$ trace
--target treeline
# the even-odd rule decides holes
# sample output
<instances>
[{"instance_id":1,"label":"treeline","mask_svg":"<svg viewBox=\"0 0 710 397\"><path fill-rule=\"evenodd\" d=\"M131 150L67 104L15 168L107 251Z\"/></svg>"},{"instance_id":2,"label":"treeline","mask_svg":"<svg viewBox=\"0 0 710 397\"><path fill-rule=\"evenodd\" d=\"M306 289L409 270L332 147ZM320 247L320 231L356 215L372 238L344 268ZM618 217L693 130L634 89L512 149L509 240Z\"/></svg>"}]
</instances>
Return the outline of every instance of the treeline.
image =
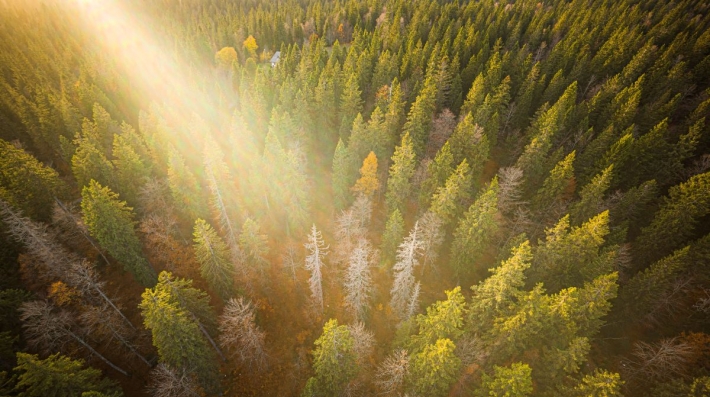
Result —
<instances>
[{"instance_id":1,"label":"treeline","mask_svg":"<svg viewBox=\"0 0 710 397\"><path fill-rule=\"evenodd\" d=\"M540 396L692 396L710 393L710 29L710 5L701 1L424 1L128 1L122 9L151 23L152 41L180 66L184 87L152 93L74 17L77 9L41 0L0 3L0 139L1 290L0 395L165 396L237 395Z\"/></svg>"}]
</instances>

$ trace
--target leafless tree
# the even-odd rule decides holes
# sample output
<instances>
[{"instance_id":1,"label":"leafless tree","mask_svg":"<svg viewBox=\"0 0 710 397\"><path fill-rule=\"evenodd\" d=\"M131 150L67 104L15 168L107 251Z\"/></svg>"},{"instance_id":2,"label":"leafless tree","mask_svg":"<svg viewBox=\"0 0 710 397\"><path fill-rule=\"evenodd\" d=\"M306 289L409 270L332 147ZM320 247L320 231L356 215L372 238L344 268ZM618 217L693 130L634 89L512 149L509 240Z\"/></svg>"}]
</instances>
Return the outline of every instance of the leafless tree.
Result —
<instances>
[{"instance_id":1,"label":"leafless tree","mask_svg":"<svg viewBox=\"0 0 710 397\"><path fill-rule=\"evenodd\" d=\"M444 240L444 230L442 230L443 222L437 215L429 211L420 218L419 222L421 233L422 248L421 252L422 270L422 275L425 268L433 264L436 260L438 258L439 250Z\"/></svg>"},{"instance_id":2,"label":"leafless tree","mask_svg":"<svg viewBox=\"0 0 710 397\"><path fill-rule=\"evenodd\" d=\"M163 218L174 217L174 208L170 201L166 198L170 196L170 191L168 185L164 179L151 178L139 189L138 202L139 210L145 214L153 214Z\"/></svg>"},{"instance_id":3,"label":"leafless tree","mask_svg":"<svg viewBox=\"0 0 710 397\"><path fill-rule=\"evenodd\" d=\"M500 211L506 214L509 214L525 203L522 199L523 193L523 184L524 182L522 169L515 167L507 167L499 170L498 174L499 180L498 207Z\"/></svg>"},{"instance_id":4,"label":"leafless tree","mask_svg":"<svg viewBox=\"0 0 710 397\"><path fill-rule=\"evenodd\" d=\"M693 357L696 353L692 345L677 338L668 338L652 344L641 341L636 343L631 353L631 357L626 367L628 370L628 378L637 382L662 381L673 379L682 378L687 376L688 366L692 363Z\"/></svg>"},{"instance_id":5,"label":"leafless tree","mask_svg":"<svg viewBox=\"0 0 710 397\"><path fill-rule=\"evenodd\" d=\"M65 350L70 344L75 343L100 359L109 366L123 375L128 376L127 372L115 365L89 345L81 333L74 331L75 324L69 313L61 310L55 310L54 306L45 301L24 302L20 307L20 319L23 323L24 333L29 345L45 352L49 353L59 350Z\"/></svg>"},{"instance_id":6,"label":"leafless tree","mask_svg":"<svg viewBox=\"0 0 710 397\"><path fill-rule=\"evenodd\" d=\"M415 287L414 269L418 264L418 257L421 253L423 246L419 233L419 224L417 222L407 238L400 244L397 254L397 261L393 267L394 275L394 279L393 286L391 290L391 301L390 305L395 313L403 320L408 319L408 306L411 305L412 298Z\"/></svg>"},{"instance_id":7,"label":"leafless tree","mask_svg":"<svg viewBox=\"0 0 710 397\"><path fill-rule=\"evenodd\" d=\"M406 316L405 319L408 319L414 316L419 309L419 299L421 287L421 282L417 282L414 286L410 297L407 306Z\"/></svg>"},{"instance_id":8,"label":"leafless tree","mask_svg":"<svg viewBox=\"0 0 710 397\"><path fill-rule=\"evenodd\" d=\"M254 306L242 297L237 299L231 298L225 306L223 313L220 317L219 322L220 335L219 340L222 347L226 350L232 351L233 357L237 357L240 362L251 367L255 366L259 370L264 369L267 364L267 357L264 345L265 333L256 325L255 320L256 316Z\"/></svg>"},{"instance_id":9,"label":"leafless tree","mask_svg":"<svg viewBox=\"0 0 710 397\"><path fill-rule=\"evenodd\" d=\"M349 209L341 211L340 215L336 218L335 237L337 241L333 257L333 262L339 264L347 262L358 240L365 235L365 229L352 206Z\"/></svg>"},{"instance_id":10,"label":"leafless tree","mask_svg":"<svg viewBox=\"0 0 710 397\"><path fill-rule=\"evenodd\" d=\"M79 317L81 322L89 333L93 335L99 335L110 340L115 340L124 348L133 355L137 357L150 367L151 363L141 354L137 350L134 344L130 340L133 329L127 328L122 320L107 304L100 306L86 306Z\"/></svg>"},{"instance_id":11,"label":"leafless tree","mask_svg":"<svg viewBox=\"0 0 710 397\"><path fill-rule=\"evenodd\" d=\"M377 370L375 383L383 395L394 397L404 396L404 391L405 381L409 372L409 357L406 350L398 350L387 357L380 365Z\"/></svg>"},{"instance_id":12,"label":"leafless tree","mask_svg":"<svg viewBox=\"0 0 710 397\"><path fill-rule=\"evenodd\" d=\"M348 326L350 333L354 340L353 350L357 358L358 364L362 366L366 364L370 356L372 355L375 343L374 333L366 329L364 323L359 321L354 324Z\"/></svg>"},{"instance_id":13,"label":"leafless tree","mask_svg":"<svg viewBox=\"0 0 710 397\"><path fill-rule=\"evenodd\" d=\"M367 196L361 194L357 196L351 208L353 212L355 218L359 223L359 228L365 233L366 229L370 222L372 213L372 200Z\"/></svg>"},{"instance_id":14,"label":"leafless tree","mask_svg":"<svg viewBox=\"0 0 710 397\"><path fill-rule=\"evenodd\" d=\"M323 259L327 254L327 250L328 248L324 243L321 232L317 230L314 223L308 237L308 241L304 246L310 253L306 256L305 265L307 270L311 272L311 277L309 279L309 284L314 302L315 306L319 308L321 313L323 312L322 274Z\"/></svg>"},{"instance_id":15,"label":"leafless tree","mask_svg":"<svg viewBox=\"0 0 710 397\"><path fill-rule=\"evenodd\" d=\"M357 320L361 320L366 314L373 291L373 285L370 267L373 263L372 258L372 250L368 241L364 238L360 238L355 248L351 253L345 281L345 287L346 293L345 302Z\"/></svg>"},{"instance_id":16,"label":"leafless tree","mask_svg":"<svg viewBox=\"0 0 710 397\"><path fill-rule=\"evenodd\" d=\"M297 256L296 246L292 243L288 243L281 257L283 267L292 275L293 281L296 281L296 270L299 266Z\"/></svg>"},{"instance_id":17,"label":"leafless tree","mask_svg":"<svg viewBox=\"0 0 710 397\"><path fill-rule=\"evenodd\" d=\"M131 329L135 330L135 327L115 304L112 299L107 296L104 290L105 282L100 280L93 266L87 260L79 260L74 262L70 265L65 277L67 284L74 288L87 298L102 301L120 317Z\"/></svg>"},{"instance_id":18,"label":"leafless tree","mask_svg":"<svg viewBox=\"0 0 710 397\"><path fill-rule=\"evenodd\" d=\"M433 121L429 140L426 148L425 157L429 158L433 158L449 138L452 134L457 124L456 116L448 109L444 109Z\"/></svg>"},{"instance_id":19,"label":"leafless tree","mask_svg":"<svg viewBox=\"0 0 710 397\"><path fill-rule=\"evenodd\" d=\"M20 211L14 209L6 202L0 199L0 216L8 228L9 233L13 236L13 238L25 246L29 254L40 261L44 266L45 273L37 276L46 278L46 281L62 280L70 264L78 259L77 257L66 250L62 245L57 242L53 233L43 224L22 216Z\"/></svg>"},{"instance_id":20,"label":"leafless tree","mask_svg":"<svg viewBox=\"0 0 710 397\"><path fill-rule=\"evenodd\" d=\"M180 370L176 370L170 367L165 364L161 363L151 371L152 380L148 390L154 397L179 397L188 396L200 397L205 394L200 387L196 377L185 369Z\"/></svg>"}]
</instances>

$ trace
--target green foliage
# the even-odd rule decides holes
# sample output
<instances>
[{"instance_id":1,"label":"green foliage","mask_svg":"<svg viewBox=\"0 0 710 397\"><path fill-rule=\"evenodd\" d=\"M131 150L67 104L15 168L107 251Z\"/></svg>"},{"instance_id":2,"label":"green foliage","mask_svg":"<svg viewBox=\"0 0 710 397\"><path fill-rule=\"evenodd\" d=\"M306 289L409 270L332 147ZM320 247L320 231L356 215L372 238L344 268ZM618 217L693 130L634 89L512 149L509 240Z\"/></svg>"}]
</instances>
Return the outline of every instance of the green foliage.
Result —
<instances>
[{"instance_id":1,"label":"green foliage","mask_svg":"<svg viewBox=\"0 0 710 397\"><path fill-rule=\"evenodd\" d=\"M54 200L53 196L60 194L63 187L58 174L55 170L40 163L35 157L21 149L17 148L10 143L0 139L0 198L21 210L25 214L33 219L46 220L50 217L52 205Z\"/></svg>"},{"instance_id":2,"label":"green foliage","mask_svg":"<svg viewBox=\"0 0 710 397\"><path fill-rule=\"evenodd\" d=\"M421 314L416 317L416 321L419 328L418 334L413 336L411 341L412 353L420 351L427 345L431 344L440 339L449 339L454 341L463 335L463 323L467 312L465 299L461 292L461 288L457 287L452 290L446 292L447 300L435 302L432 306L428 307L426 315Z\"/></svg>"},{"instance_id":3,"label":"green foliage","mask_svg":"<svg viewBox=\"0 0 710 397\"><path fill-rule=\"evenodd\" d=\"M618 373L612 373L605 370L600 370L598 369L592 374L585 375L580 382L575 388L571 395L582 397L623 397L621 389L624 384Z\"/></svg>"},{"instance_id":4,"label":"green foliage","mask_svg":"<svg viewBox=\"0 0 710 397\"><path fill-rule=\"evenodd\" d=\"M387 208L389 212L399 209L403 214L409 196L411 192L411 178L415 170L415 155L413 143L410 134L406 133L402 138L401 145L397 147L392 158L392 164L389 171L389 178L387 184L387 189L385 199Z\"/></svg>"},{"instance_id":5,"label":"green foliage","mask_svg":"<svg viewBox=\"0 0 710 397\"><path fill-rule=\"evenodd\" d=\"M550 207L559 202L563 202L573 194L574 190L574 172L573 165L575 158L575 151L573 151L561 161L551 170L549 175L544 181L542 186L534 197L532 203L535 208L542 209Z\"/></svg>"},{"instance_id":6,"label":"green foliage","mask_svg":"<svg viewBox=\"0 0 710 397\"><path fill-rule=\"evenodd\" d=\"M446 181L445 185L438 188L432 199L430 211L439 217L442 221L443 225L447 225L455 219L459 218L463 210L463 205L467 202L470 197L470 187L471 183L470 178L468 162L464 159Z\"/></svg>"},{"instance_id":7,"label":"green foliage","mask_svg":"<svg viewBox=\"0 0 710 397\"><path fill-rule=\"evenodd\" d=\"M84 362L80 360L73 360L59 354L50 355L47 359L42 360L36 355L17 352L17 366L13 369L19 373L18 381L15 387L20 396L33 397L73 397L91 392L98 393L108 397L119 397L124 395L119 388L110 380L103 378L100 371L90 367L84 369Z\"/></svg>"},{"instance_id":8,"label":"green foliage","mask_svg":"<svg viewBox=\"0 0 710 397\"><path fill-rule=\"evenodd\" d=\"M437 88L433 79L428 78L424 83L424 87L412 105L408 114L406 123L404 125L404 134L410 136L413 145L413 149L417 159L421 159L425 151L426 144L428 139L434 113L436 109L436 92Z\"/></svg>"},{"instance_id":9,"label":"green foliage","mask_svg":"<svg viewBox=\"0 0 710 397\"><path fill-rule=\"evenodd\" d=\"M138 282L146 286L153 285L155 281L155 274L151 266L143 255L141 245L134 228L134 215L131 207L128 207L125 201L120 201L119 196L107 187L103 187L97 182L92 180L82 191L82 199L81 206L83 214L83 219L90 233L109 254L123 264L124 269L132 273Z\"/></svg>"},{"instance_id":10,"label":"green foliage","mask_svg":"<svg viewBox=\"0 0 710 397\"><path fill-rule=\"evenodd\" d=\"M412 357L410 377L409 383L414 392L418 395L423 395L435 397L440 396L442 397L447 395L450 387L455 380L461 365L461 361L454 353L455 345L450 339L439 339L435 343L427 345L418 353Z\"/></svg>"},{"instance_id":11,"label":"green foliage","mask_svg":"<svg viewBox=\"0 0 710 397\"><path fill-rule=\"evenodd\" d=\"M533 391L533 384L531 376L532 369L526 364L518 362L508 367L503 367L495 366L493 375L484 374L482 378L482 383L481 387L477 392L477 396L514 397L523 397L531 395Z\"/></svg>"},{"instance_id":12,"label":"green foliage","mask_svg":"<svg viewBox=\"0 0 710 397\"><path fill-rule=\"evenodd\" d=\"M202 194L202 189L194 175L187 166L183 158L178 151L171 147L169 150L169 157L167 173L168 175L168 184L173 200L178 208L184 212L190 218L197 218L206 217L207 211L205 207Z\"/></svg>"},{"instance_id":13,"label":"green foliage","mask_svg":"<svg viewBox=\"0 0 710 397\"><path fill-rule=\"evenodd\" d=\"M218 368L214 354L201 332L196 312L207 310L204 297L199 297L200 291L192 289L189 282L178 279L174 280L169 272L161 272L158 282L154 288L147 288L142 295L142 300L139 306L145 327L151 331L154 345L158 351L161 362L165 363L174 368L183 368L196 373L204 388L214 390L218 385ZM197 304L202 307L196 309ZM199 301L193 298L198 297Z\"/></svg>"},{"instance_id":14,"label":"green foliage","mask_svg":"<svg viewBox=\"0 0 710 397\"><path fill-rule=\"evenodd\" d=\"M495 216L497 212L498 188L498 182L496 177L490 184L486 190L481 193L475 202L471 205L462 218L455 231L451 250L452 264L454 270L459 277L470 275L478 266L478 262L488 247L489 243L499 228Z\"/></svg>"},{"instance_id":15,"label":"green foliage","mask_svg":"<svg viewBox=\"0 0 710 397\"><path fill-rule=\"evenodd\" d=\"M225 300L232 296L234 289L234 267L229 258L229 249L222 239L218 236L216 232L208 223L201 219L197 219L194 226L193 236L195 256L200 266L200 271L202 276L217 293Z\"/></svg>"},{"instance_id":16,"label":"green foliage","mask_svg":"<svg viewBox=\"0 0 710 397\"><path fill-rule=\"evenodd\" d=\"M332 187L334 195L336 208L342 209L348 206L352 198L350 190L351 183L351 159L350 154L342 139L340 139L336 147L333 159L332 174Z\"/></svg>"},{"instance_id":17,"label":"green foliage","mask_svg":"<svg viewBox=\"0 0 710 397\"><path fill-rule=\"evenodd\" d=\"M347 326L338 324L337 320L331 319L324 325L322 335L313 343L316 347L313 352L315 376L309 379L302 396L330 396L339 395L344 389L349 381L353 379L358 370L356 360L356 355L353 348L355 342Z\"/></svg>"},{"instance_id":18,"label":"green foliage","mask_svg":"<svg viewBox=\"0 0 710 397\"><path fill-rule=\"evenodd\" d=\"M239 247L245 255L249 264L258 268L263 271L263 266L268 263L266 257L268 255L269 251L267 236L261 233L261 228L258 222L248 217L243 224L241 233L239 237Z\"/></svg>"}]
</instances>

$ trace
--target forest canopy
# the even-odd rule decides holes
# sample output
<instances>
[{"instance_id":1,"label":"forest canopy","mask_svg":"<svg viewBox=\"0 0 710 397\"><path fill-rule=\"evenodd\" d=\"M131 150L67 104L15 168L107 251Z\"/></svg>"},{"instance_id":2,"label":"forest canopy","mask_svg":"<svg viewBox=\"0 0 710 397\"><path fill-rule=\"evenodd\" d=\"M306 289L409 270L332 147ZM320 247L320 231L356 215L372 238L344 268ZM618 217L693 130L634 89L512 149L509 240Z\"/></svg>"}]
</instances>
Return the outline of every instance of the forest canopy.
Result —
<instances>
[{"instance_id":1,"label":"forest canopy","mask_svg":"<svg viewBox=\"0 0 710 397\"><path fill-rule=\"evenodd\" d=\"M0 0L0 285L0 396L304 396L651 396L710 396L710 3L700 0L535 1L325 0L130 0L82 1Z\"/></svg>"}]
</instances>

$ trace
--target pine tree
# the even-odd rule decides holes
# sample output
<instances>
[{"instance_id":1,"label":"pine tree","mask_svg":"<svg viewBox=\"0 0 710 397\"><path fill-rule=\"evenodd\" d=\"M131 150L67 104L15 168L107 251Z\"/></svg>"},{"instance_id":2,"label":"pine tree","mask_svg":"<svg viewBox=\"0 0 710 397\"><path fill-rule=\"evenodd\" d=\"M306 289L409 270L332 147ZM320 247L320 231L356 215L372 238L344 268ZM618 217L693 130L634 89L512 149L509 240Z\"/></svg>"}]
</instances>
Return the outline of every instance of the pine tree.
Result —
<instances>
[{"instance_id":1,"label":"pine tree","mask_svg":"<svg viewBox=\"0 0 710 397\"><path fill-rule=\"evenodd\" d=\"M452 290L445 291L447 298L445 301L438 301L427 308L426 315L421 314L416 317L416 321L418 326L418 333L412 336L410 344L412 353L421 351L427 345L432 344L441 339L445 339L456 340L464 334L463 326L467 311L465 297L462 295L460 285Z\"/></svg>"},{"instance_id":2,"label":"pine tree","mask_svg":"<svg viewBox=\"0 0 710 397\"><path fill-rule=\"evenodd\" d=\"M350 178L350 165L352 162L349 150L344 144L342 139L340 139L336 147L333 160L332 173L332 187L334 195L336 209L342 209L348 206L352 199L349 188Z\"/></svg>"},{"instance_id":3,"label":"pine tree","mask_svg":"<svg viewBox=\"0 0 710 397\"><path fill-rule=\"evenodd\" d=\"M347 326L338 324L337 320L331 319L324 325L322 335L314 342L315 348L313 352L315 376L309 379L302 394L303 397L327 396L340 395L350 380L354 378L358 371L354 349L354 340Z\"/></svg>"},{"instance_id":4,"label":"pine tree","mask_svg":"<svg viewBox=\"0 0 710 397\"><path fill-rule=\"evenodd\" d=\"M217 222L220 230L225 237L228 247L235 253L238 246L236 226L234 223L232 213L236 206L229 198L236 196L234 188L230 185L232 178L228 168L223 159L223 153L216 142L212 139L208 138L205 143L203 156L205 175L210 193L210 206L212 210L214 218Z\"/></svg>"},{"instance_id":5,"label":"pine tree","mask_svg":"<svg viewBox=\"0 0 710 397\"><path fill-rule=\"evenodd\" d=\"M580 224L584 222L604 210L604 195L608 189L613 175L613 164L594 177L590 182L581 189L579 201L572 206L570 212L572 224Z\"/></svg>"},{"instance_id":6,"label":"pine tree","mask_svg":"<svg viewBox=\"0 0 710 397\"><path fill-rule=\"evenodd\" d=\"M109 254L124 265L124 269L132 273L138 282L146 286L153 285L156 279L155 273L151 266L143 255L141 245L134 228L133 213L131 208L107 187L103 187L97 182L92 180L89 185L84 187L82 191L82 205L83 219L90 233Z\"/></svg>"},{"instance_id":7,"label":"pine tree","mask_svg":"<svg viewBox=\"0 0 710 397\"><path fill-rule=\"evenodd\" d=\"M444 228L455 219L459 218L464 209L460 208L467 202L470 197L470 187L471 183L470 178L468 162L464 159L455 170L447 179L445 185L438 188L432 199L430 210L442 220Z\"/></svg>"},{"instance_id":8,"label":"pine tree","mask_svg":"<svg viewBox=\"0 0 710 397\"><path fill-rule=\"evenodd\" d=\"M247 218L242 227L242 231L239 237L239 247L241 251L246 257L249 264L256 267L261 271L263 271L263 266L268 263L266 257L269 252L267 235L261 234L261 228L258 222L250 218Z\"/></svg>"},{"instance_id":9,"label":"pine tree","mask_svg":"<svg viewBox=\"0 0 710 397\"><path fill-rule=\"evenodd\" d=\"M194 372L200 380L201 385L207 390L216 391L218 387L217 375L218 371L214 354L210 348L201 324L194 312L199 310L190 306L196 303L204 305L204 297L197 301L192 299L195 292L202 292L190 288L189 283L179 279L173 280L171 273L163 272L159 275L158 284L153 288L147 288L142 295L142 301L139 305L145 326L152 334L153 344L156 348L161 362L173 368L180 369L185 369L189 372Z\"/></svg>"},{"instance_id":10,"label":"pine tree","mask_svg":"<svg viewBox=\"0 0 710 397\"><path fill-rule=\"evenodd\" d=\"M648 263L668 254L674 249L678 248L693 233L700 218L710 213L710 171L693 177L685 182L671 188L667 198L664 198L661 208L657 211L651 224L642 230L641 234L635 243L637 257L641 263Z\"/></svg>"},{"instance_id":11,"label":"pine tree","mask_svg":"<svg viewBox=\"0 0 710 397\"><path fill-rule=\"evenodd\" d=\"M77 138L76 142L78 146L71 160L72 166L72 171L78 186L83 187L89 185L91 180L95 180L105 186L115 186L115 170L113 165L107 158L95 142L88 138Z\"/></svg>"},{"instance_id":12,"label":"pine tree","mask_svg":"<svg viewBox=\"0 0 710 397\"><path fill-rule=\"evenodd\" d=\"M406 132L402 139L401 145L397 147L392 158L392 164L390 168L385 198L387 207L389 212L399 209L401 213L404 211L407 199L411 192L411 184L410 180L415 170L415 154L413 144L409 134Z\"/></svg>"},{"instance_id":13,"label":"pine tree","mask_svg":"<svg viewBox=\"0 0 710 397\"><path fill-rule=\"evenodd\" d=\"M495 366L493 376L483 374L481 388L477 391L476 395L481 396L518 397L530 396L533 391L533 382L531 376L532 369L526 364L518 362L511 364L510 368Z\"/></svg>"},{"instance_id":14,"label":"pine tree","mask_svg":"<svg viewBox=\"0 0 710 397\"><path fill-rule=\"evenodd\" d=\"M424 154L433 118L436 108L436 92L437 88L435 82L432 78L428 78L424 83L424 87L412 105L408 114L406 123L404 125L404 134L411 138L414 152L416 158L421 159Z\"/></svg>"},{"instance_id":15,"label":"pine tree","mask_svg":"<svg viewBox=\"0 0 710 397\"><path fill-rule=\"evenodd\" d=\"M195 257L200 265L200 271L203 278L207 281L211 288L217 292L223 300L227 300L234 292L234 267L229 258L229 249L223 240L219 237L214 229L205 221L201 219L197 219L194 226L193 237Z\"/></svg>"},{"instance_id":16,"label":"pine tree","mask_svg":"<svg viewBox=\"0 0 710 397\"><path fill-rule=\"evenodd\" d=\"M114 135L113 149L112 152L114 159L112 162L114 166L117 186L120 193L129 203L136 203L138 195L140 189L150 176L150 171L145 161L136 151L129 140L130 138L130 132L128 131L123 134Z\"/></svg>"},{"instance_id":17,"label":"pine tree","mask_svg":"<svg viewBox=\"0 0 710 397\"><path fill-rule=\"evenodd\" d=\"M58 174L55 170L40 163L35 157L21 149L17 148L10 143L0 139L0 197L32 218L39 220L49 220L53 203L53 197L61 193L63 187Z\"/></svg>"},{"instance_id":18,"label":"pine tree","mask_svg":"<svg viewBox=\"0 0 710 397\"><path fill-rule=\"evenodd\" d=\"M314 223L308 236L308 242L304 246L310 253L306 256L305 263L306 268L311 274L309 281L309 285L311 292L311 296L314 301L314 306L318 308L321 313L323 312L322 271L323 264L323 259L327 254L327 249L322 238L321 232L317 230Z\"/></svg>"},{"instance_id":19,"label":"pine tree","mask_svg":"<svg viewBox=\"0 0 710 397\"><path fill-rule=\"evenodd\" d=\"M399 209L394 209L390 214L387 220L382 238L381 254L382 258L382 262L385 267L389 267L395 259L396 251L404 237L405 230L404 229L404 221Z\"/></svg>"},{"instance_id":20,"label":"pine tree","mask_svg":"<svg viewBox=\"0 0 710 397\"><path fill-rule=\"evenodd\" d=\"M362 194L368 197L372 196L379 188L379 181L377 177L377 169L378 165L377 158L372 150L364 160L360 172L361 178L357 180L356 184L350 189L356 193Z\"/></svg>"},{"instance_id":21,"label":"pine tree","mask_svg":"<svg viewBox=\"0 0 710 397\"><path fill-rule=\"evenodd\" d=\"M452 154L449 139L437 153L433 161L428 164L426 172L427 176L420 186L419 201L420 208L427 208L430 204L432 197L440 187L444 186L445 182L454 171L454 159Z\"/></svg>"},{"instance_id":22,"label":"pine tree","mask_svg":"<svg viewBox=\"0 0 710 397\"><path fill-rule=\"evenodd\" d=\"M361 113L363 104L361 97L362 93L358 84L358 80L356 74L350 74L344 86L340 102L340 127L339 131L340 138L345 142L349 142L350 133L353 123L357 114Z\"/></svg>"},{"instance_id":23,"label":"pine tree","mask_svg":"<svg viewBox=\"0 0 710 397\"><path fill-rule=\"evenodd\" d=\"M447 395L451 385L455 380L462 362L454 353L455 345L450 339L439 339L435 343L425 346L422 351L412 357L410 380L412 391L418 395L423 395L435 397L440 396L442 397Z\"/></svg>"},{"instance_id":24,"label":"pine tree","mask_svg":"<svg viewBox=\"0 0 710 397\"><path fill-rule=\"evenodd\" d=\"M187 166L183 158L178 151L171 147L169 148L168 181L170 191L176 206L191 218L203 218L208 214L202 199L202 189L194 175Z\"/></svg>"},{"instance_id":25,"label":"pine tree","mask_svg":"<svg viewBox=\"0 0 710 397\"><path fill-rule=\"evenodd\" d=\"M481 176L485 162L489 159L490 143L488 136L484 132L482 128L475 124L472 116L468 114L458 124L448 142L453 156L453 164L460 164L465 158L470 168L471 178L473 182L477 182Z\"/></svg>"},{"instance_id":26,"label":"pine tree","mask_svg":"<svg viewBox=\"0 0 710 397\"><path fill-rule=\"evenodd\" d=\"M43 360L36 355L17 352L17 365L14 369L19 375L15 389L21 392L21 396L36 397L52 396L57 397L73 397L79 395L84 396L91 392L98 393L103 396L112 397L119 397L124 395L111 380L104 378L99 370L91 367L85 368L83 360L73 360L59 354L54 354Z\"/></svg>"},{"instance_id":27,"label":"pine tree","mask_svg":"<svg viewBox=\"0 0 710 397\"><path fill-rule=\"evenodd\" d=\"M499 228L496 221L498 186L497 178L495 178L488 187L467 210L454 232L454 238L451 250L452 265L458 277L470 275L478 261L487 248L489 243Z\"/></svg>"}]
</instances>

